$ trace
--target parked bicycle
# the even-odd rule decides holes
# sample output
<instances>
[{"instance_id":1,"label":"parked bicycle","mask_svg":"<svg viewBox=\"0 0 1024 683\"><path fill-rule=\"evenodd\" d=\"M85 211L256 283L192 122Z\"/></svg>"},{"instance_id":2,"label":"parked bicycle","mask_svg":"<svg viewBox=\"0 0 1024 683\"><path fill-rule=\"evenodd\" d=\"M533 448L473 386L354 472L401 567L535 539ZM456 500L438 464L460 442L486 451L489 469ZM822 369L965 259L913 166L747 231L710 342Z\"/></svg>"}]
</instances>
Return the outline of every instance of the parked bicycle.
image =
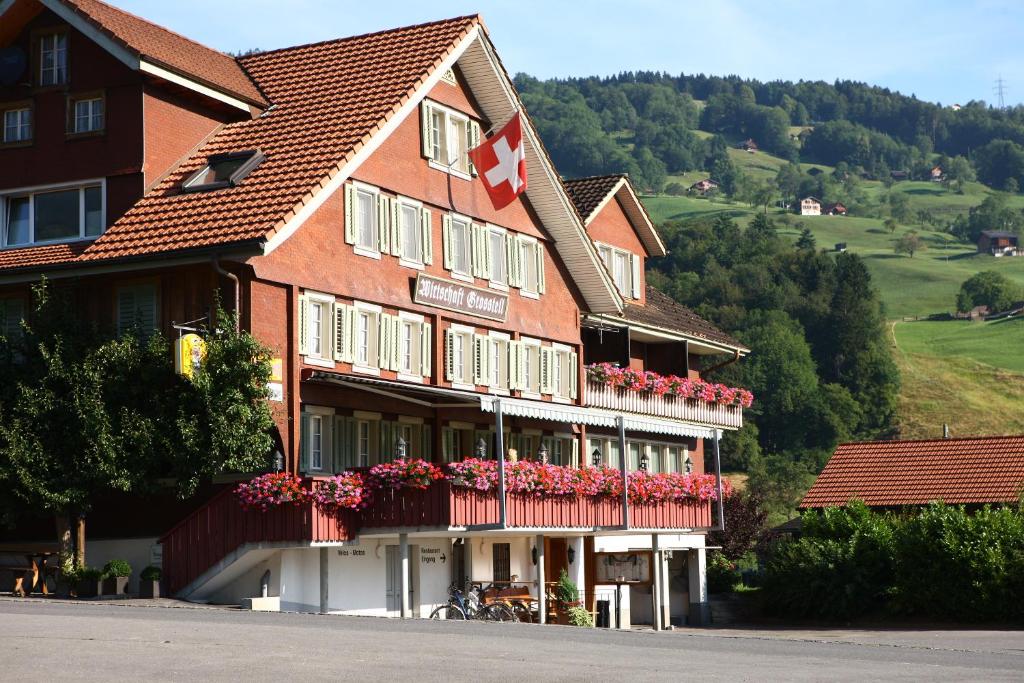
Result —
<instances>
[{"instance_id":1,"label":"parked bicycle","mask_svg":"<svg viewBox=\"0 0 1024 683\"><path fill-rule=\"evenodd\" d=\"M471 591L465 596L455 583L448 588L448 599L446 603L434 609L430 615L429 619L440 619L465 620L469 619L491 621L518 621L516 614L509 606L501 603L484 604L482 597L482 589Z\"/></svg>"}]
</instances>

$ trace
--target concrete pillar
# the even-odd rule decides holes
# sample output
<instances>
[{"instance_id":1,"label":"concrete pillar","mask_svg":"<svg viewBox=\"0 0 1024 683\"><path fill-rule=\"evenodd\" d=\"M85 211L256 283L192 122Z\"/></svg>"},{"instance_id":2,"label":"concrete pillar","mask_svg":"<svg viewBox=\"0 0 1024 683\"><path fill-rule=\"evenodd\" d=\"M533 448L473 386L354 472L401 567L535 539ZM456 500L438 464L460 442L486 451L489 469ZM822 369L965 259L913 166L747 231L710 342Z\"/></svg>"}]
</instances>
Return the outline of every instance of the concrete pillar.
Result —
<instances>
[{"instance_id":1,"label":"concrete pillar","mask_svg":"<svg viewBox=\"0 0 1024 683\"><path fill-rule=\"evenodd\" d=\"M656 563L656 569L660 574L661 580L660 585L661 589L660 594L661 598L660 605L661 622L663 630L671 628L671 590L670 577L668 563L668 558L672 551L661 549L660 556Z\"/></svg>"},{"instance_id":2,"label":"concrete pillar","mask_svg":"<svg viewBox=\"0 0 1024 683\"><path fill-rule=\"evenodd\" d=\"M326 614L329 609L328 603L329 599L329 551L327 547L319 547L319 613Z\"/></svg>"},{"instance_id":3,"label":"concrete pillar","mask_svg":"<svg viewBox=\"0 0 1024 683\"><path fill-rule=\"evenodd\" d=\"M409 591L411 583L410 570L410 550L407 533L399 534L400 570L401 609L400 615L402 619L406 619L411 616L409 596Z\"/></svg>"},{"instance_id":4,"label":"concrete pillar","mask_svg":"<svg viewBox=\"0 0 1024 683\"><path fill-rule=\"evenodd\" d=\"M587 596L587 591L593 588L588 585L585 561L585 554L584 537L572 537L566 539L568 552L573 556L573 560L568 567L568 574L571 580L575 582L579 589L580 593L580 599L586 607L589 603Z\"/></svg>"},{"instance_id":5,"label":"concrete pillar","mask_svg":"<svg viewBox=\"0 0 1024 683\"><path fill-rule=\"evenodd\" d=\"M546 600L545 571L544 534L537 534L535 541L535 545L537 557L537 583L539 623L543 624L546 623L546 613L547 609Z\"/></svg>"},{"instance_id":6,"label":"concrete pillar","mask_svg":"<svg viewBox=\"0 0 1024 683\"><path fill-rule=\"evenodd\" d=\"M706 569L706 548L695 548L688 551L689 597L689 607L687 623L692 626L705 626L710 624L711 620L710 606L708 600L708 593Z\"/></svg>"},{"instance_id":7,"label":"concrete pillar","mask_svg":"<svg viewBox=\"0 0 1024 683\"><path fill-rule=\"evenodd\" d=\"M661 604L662 600L661 595L664 589L662 585L662 577L660 569L661 561L661 552L659 546L659 538L658 534L652 534L652 589L652 624L655 631L663 630Z\"/></svg>"}]
</instances>

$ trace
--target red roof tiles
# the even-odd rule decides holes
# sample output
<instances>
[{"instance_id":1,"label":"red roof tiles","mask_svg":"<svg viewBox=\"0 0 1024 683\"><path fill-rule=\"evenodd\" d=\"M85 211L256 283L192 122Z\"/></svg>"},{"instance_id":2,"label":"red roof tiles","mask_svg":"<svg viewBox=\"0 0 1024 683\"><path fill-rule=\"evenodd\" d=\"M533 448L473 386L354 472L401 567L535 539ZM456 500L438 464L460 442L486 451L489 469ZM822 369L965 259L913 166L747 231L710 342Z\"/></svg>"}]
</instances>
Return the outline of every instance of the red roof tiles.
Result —
<instances>
[{"instance_id":1,"label":"red roof tiles","mask_svg":"<svg viewBox=\"0 0 1024 683\"><path fill-rule=\"evenodd\" d=\"M233 57L212 49L132 14L97 0L60 0L66 5L120 45L151 62L252 103L263 106L266 102L258 89Z\"/></svg>"},{"instance_id":2,"label":"red roof tiles","mask_svg":"<svg viewBox=\"0 0 1024 683\"><path fill-rule=\"evenodd\" d=\"M1006 436L904 441L888 441L840 444L802 502L800 508L815 508L844 505L852 499L863 500L868 506L891 507L907 505L922 505L938 500L951 504L978 504L1016 501L1024 484L1024 436Z\"/></svg>"},{"instance_id":3,"label":"red roof tiles","mask_svg":"<svg viewBox=\"0 0 1024 683\"><path fill-rule=\"evenodd\" d=\"M626 175L621 173L601 176L593 176L563 181L566 189L584 221L590 220L591 215Z\"/></svg>"},{"instance_id":4,"label":"red roof tiles","mask_svg":"<svg viewBox=\"0 0 1024 683\"><path fill-rule=\"evenodd\" d=\"M397 110L479 21L478 17L470 16L249 56L239 60L273 105L257 118L228 124L192 157L143 198L84 251L66 248L53 252L40 247L5 251L0 258L0 269L33 266L80 263L256 242L267 238L317 192ZM203 165L210 154L259 148L267 158L237 186L209 192L180 193L181 182Z\"/></svg>"}]
</instances>

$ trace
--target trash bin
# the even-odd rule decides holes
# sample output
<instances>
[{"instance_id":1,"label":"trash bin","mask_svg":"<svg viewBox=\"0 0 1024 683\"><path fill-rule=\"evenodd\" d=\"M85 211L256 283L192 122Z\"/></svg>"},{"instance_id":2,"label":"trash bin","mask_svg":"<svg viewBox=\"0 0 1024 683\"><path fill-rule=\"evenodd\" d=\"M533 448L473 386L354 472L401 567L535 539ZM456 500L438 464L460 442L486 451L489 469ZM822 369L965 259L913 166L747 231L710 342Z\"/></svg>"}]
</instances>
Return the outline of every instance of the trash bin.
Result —
<instances>
[{"instance_id":1,"label":"trash bin","mask_svg":"<svg viewBox=\"0 0 1024 683\"><path fill-rule=\"evenodd\" d=\"M610 600L596 600L596 627L601 628L610 628Z\"/></svg>"}]
</instances>

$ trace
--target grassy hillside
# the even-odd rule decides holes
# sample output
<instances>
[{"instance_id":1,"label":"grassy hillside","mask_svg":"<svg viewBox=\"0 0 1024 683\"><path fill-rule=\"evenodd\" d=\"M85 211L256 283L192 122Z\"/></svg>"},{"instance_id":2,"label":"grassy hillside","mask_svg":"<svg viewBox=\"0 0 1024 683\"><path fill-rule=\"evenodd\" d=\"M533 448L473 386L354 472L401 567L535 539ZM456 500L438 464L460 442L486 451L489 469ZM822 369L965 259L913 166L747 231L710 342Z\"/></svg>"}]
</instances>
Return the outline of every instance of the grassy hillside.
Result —
<instances>
[{"instance_id":1,"label":"grassy hillside","mask_svg":"<svg viewBox=\"0 0 1024 683\"><path fill-rule=\"evenodd\" d=\"M902 384L900 403L901 436L908 438L927 438L941 436L943 423L949 424L953 435L1001 434L1024 434L1024 361L1020 349L1024 335L1024 320L1017 320L983 323L921 321L892 323L893 353L901 372Z\"/></svg>"}]
</instances>

